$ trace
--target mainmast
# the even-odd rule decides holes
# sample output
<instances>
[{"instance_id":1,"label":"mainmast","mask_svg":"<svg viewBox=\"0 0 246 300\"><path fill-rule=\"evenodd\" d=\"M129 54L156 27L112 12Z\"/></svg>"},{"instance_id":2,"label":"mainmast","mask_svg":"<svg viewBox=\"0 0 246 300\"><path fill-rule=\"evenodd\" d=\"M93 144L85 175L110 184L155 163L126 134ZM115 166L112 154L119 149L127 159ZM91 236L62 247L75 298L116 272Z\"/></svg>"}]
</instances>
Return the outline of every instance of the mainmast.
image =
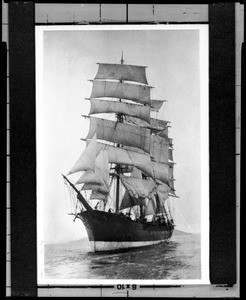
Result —
<instances>
[{"instance_id":1,"label":"mainmast","mask_svg":"<svg viewBox=\"0 0 246 300\"><path fill-rule=\"evenodd\" d=\"M119 175L121 171L120 169L120 165L118 164L115 169L116 171L116 212L120 211L119 210L119 201L120 185L120 179ZM117 122L122 123L123 123L123 118L122 114L118 113L117 115L116 113ZM122 50L121 61L120 60L122 66L124 61L123 58L123 52ZM120 83L124 82L122 81L124 80L119 80ZM120 144L117 144L118 149L120 146ZM119 98L119 102L121 102L121 98Z\"/></svg>"}]
</instances>

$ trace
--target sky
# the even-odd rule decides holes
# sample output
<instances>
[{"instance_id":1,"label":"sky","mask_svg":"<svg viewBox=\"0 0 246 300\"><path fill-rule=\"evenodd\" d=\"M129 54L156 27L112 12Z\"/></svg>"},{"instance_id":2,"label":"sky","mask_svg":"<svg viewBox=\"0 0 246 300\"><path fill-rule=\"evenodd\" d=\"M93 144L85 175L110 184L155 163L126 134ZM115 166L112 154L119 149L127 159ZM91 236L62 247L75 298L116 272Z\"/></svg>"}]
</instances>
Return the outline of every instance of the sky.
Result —
<instances>
[{"instance_id":1,"label":"sky","mask_svg":"<svg viewBox=\"0 0 246 300\"><path fill-rule=\"evenodd\" d=\"M97 30L91 26L75 27L79 30L54 30L50 27L37 35L37 106L37 183L38 205L38 224L44 243L55 243L76 240L86 236L86 231L82 222L77 219L74 223L72 216L67 214L72 210L61 173L66 175L85 148L85 144L80 138L85 138L89 127L89 122L80 115L89 113L90 101L84 99L90 97L92 84L88 80L94 78L98 67L97 63L120 63L122 50L125 64L148 66L146 70L148 83L155 88L151 91L152 98L166 100L156 117L170 121L169 136L173 139L174 149L173 156L176 164L174 170L176 193L180 198L174 198L174 216L177 229L192 232L201 232L201 155L202 151L201 120L201 54L199 29L173 29L175 25L166 30L160 26L158 30L149 28L141 30Z\"/></svg>"}]
</instances>

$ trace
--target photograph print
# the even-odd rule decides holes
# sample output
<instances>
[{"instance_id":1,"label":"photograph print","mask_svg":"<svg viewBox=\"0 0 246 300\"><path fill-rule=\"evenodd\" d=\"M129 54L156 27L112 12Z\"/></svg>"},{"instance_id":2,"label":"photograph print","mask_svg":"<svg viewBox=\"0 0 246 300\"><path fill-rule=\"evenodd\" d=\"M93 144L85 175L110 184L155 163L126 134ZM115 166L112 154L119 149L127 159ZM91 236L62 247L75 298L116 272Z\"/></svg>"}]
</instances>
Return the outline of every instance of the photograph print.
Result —
<instances>
[{"instance_id":1,"label":"photograph print","mask_svg":"<svg viewBox=\"0 0 246 300\"><path fill-rule=\"evenodd\" d=\"M85 25L79 26L40 26L36 28L36 109L37 163L37 227L38 261L38 284L98 284L123 282L154 284L209 284L209 182L208 99L208 25Z\"/></svg>"}]
</instances>

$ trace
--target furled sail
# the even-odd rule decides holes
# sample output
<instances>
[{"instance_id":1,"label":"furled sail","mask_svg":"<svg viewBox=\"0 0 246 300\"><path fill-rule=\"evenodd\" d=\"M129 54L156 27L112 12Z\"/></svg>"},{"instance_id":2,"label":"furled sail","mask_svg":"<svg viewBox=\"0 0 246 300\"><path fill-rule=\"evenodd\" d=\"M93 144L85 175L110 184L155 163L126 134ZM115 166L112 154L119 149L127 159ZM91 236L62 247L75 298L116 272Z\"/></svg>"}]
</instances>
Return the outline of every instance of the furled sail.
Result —
<instances>
[{"instance_id":1,"label":"furled sail","mask_svg":"<svg viewBox=\"0 0 246 300\"><path fill-rule=\"evenodd\" d=\"M148 86L133 84L119 82L107 81L103 81L95 80L94 82L93 80L93 85L92 92L90 98L97 98L106 97L119 98L131 100L137 102L137 103L148 104L150 105L150 87Z\"/></svg>"},{"instance_id":2,"label":"furled sail","mask_svg":"<svg viewBox=\"0 0 246 300\"><path fill-rule=\"evenodd\" d=\"M156 100L152 99L151 98L150 103L151 110L158 112L162 106L165 100Z\"/></svg>"},{"instance_id":3,"label":"furled sail","mask_svg":"<svg viewBox=\"0 0 246 300\"><path fill-rule=\"evenodd\" d=\"M150 123L148 123L143 120L138 119L135 117L133 117L128 115L126 116L125 117L125 121L142 127L145 127L157 132L162 131L166 129L167 129L167 125L169 122L167 121L154 118L150 118Z\"/></svg>"},{"instance_id":4,"label":"furled sail","mask_svg":"<svg viewBox=\"0 0 246 300\"><path fill-rule=\"evenodd\" d=\"M99 63L99 67L95 79L101 79L120 80L133 81L145 84L147 84L147 80L146 75L145 68L144 66L140 66L121 64L117 64Z\"/></svg>"},{"instance_id":5,"label":"furled sail","mask_svg":"<svg viewBox=\"0 0 246 300\"><path fill-rule=\"evenodd\" d=\"M129 165L120 165L120 167L121 173L125 174L126 173L132 173L134 167Z\"/></svg>"},{"instance_id":6,"label":"furled sail","mask_svg":"<svg viewBox=\"0 0 246 300\"><path fill-rule=\"evenodd\" d=\"M168 156L169 144L167 140L166 139L156 135L151 135L150 138L151 142L150 145L150 156L154 158L156 162L164 163L168 163Z\"/></svg>"},{"instance_id":7,"label":"furled sail","mask_svg":"<svg viewBox=\"0 0 246 300\"><path fill-rule=\"evenodd\" d=\"M150 121L150 108L147 106L143 106L135 104L120 102L107 100L91 99L90 98L91 106L89 114L89 115L101 113L118 113L135 117L145 121L145 122L149 123Z\"/></svg>"},{"instance_id":8,"label":"furled sail","mask_svg":"<svg viewBox=\"0 0 246 300\"><path fill-rule=\"evenodd\" d=\"M168 156L169 160L173 161L173 150L171 149L169 149L168 152L169 155Z\"/></svg>"},{"instance_id":9,"label":"furled sail","mask_svg":"<svg viewBox=\"0 0 246 300\"><path fill-rule=\"evenodd\" d=\"M68 175L81 171L94 170L95 168L95 161L97 153L96 142L97 144L97 137L95 131L91 137L91 140L85 150L79 158L78 160L68 174Z\"/></svg>"},{"instance_id":10,"label":"furled sail","mask_svg":"<svg viewBox=\"0 0 246 300\"><path fill-rule=\"evenodd\" d=\"M173 148L173 139L172 138L168 138L169 147Z\"/></svg>"},{"instance_id":11,"label":"furled sail","mask_svg":"<svg viewBox=\"0 0 246 300\"><path fill-rule=\"evenodd\" d=\"M120 178L121 180L123 185L128 192L131 196L138 199L139 198L151 197L154 191L156 185L154 181L147 180L129 177L128 177L121 175L120 174Z\"/></svg>"},{"instance_id":12,"label":"furled sail","mask_svg":"<svg viewBox=\"0 0 246 300\"><path fill-rule=\"evenodd\" d=\"M128 146L137 147L149 153L150 151L150 133L149 129L142 128L132 125L103 119L92 117L90 117L90 128L86 139L91 139L95 132L97 133L97 138L103 140Z\"/></svg>"}]
</instances>

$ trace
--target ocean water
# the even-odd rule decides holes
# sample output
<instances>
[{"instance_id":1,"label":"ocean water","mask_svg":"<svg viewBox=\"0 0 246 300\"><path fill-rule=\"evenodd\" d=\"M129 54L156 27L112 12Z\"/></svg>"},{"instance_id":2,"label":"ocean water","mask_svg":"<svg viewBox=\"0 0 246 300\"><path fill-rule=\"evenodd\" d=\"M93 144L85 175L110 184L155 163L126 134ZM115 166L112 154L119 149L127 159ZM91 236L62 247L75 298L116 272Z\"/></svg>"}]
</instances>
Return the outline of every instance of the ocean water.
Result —
<instances>
[{"instance_id":1,"label":"ocean water","mask_svg":"<svg viewBox=\"0 0 246 300\"><path fill-rule=\"evenodd\" d=\"M44 253L45 273L44 279L153 279L157 280L166 279L201 279L200 234L174 234L171 239L160 244L150 246L141 248L132 249L118 253L92 253L88 239L83 239L74 242L59 244L49 244L45 245Z\"/></svg>"}]
</instances>

